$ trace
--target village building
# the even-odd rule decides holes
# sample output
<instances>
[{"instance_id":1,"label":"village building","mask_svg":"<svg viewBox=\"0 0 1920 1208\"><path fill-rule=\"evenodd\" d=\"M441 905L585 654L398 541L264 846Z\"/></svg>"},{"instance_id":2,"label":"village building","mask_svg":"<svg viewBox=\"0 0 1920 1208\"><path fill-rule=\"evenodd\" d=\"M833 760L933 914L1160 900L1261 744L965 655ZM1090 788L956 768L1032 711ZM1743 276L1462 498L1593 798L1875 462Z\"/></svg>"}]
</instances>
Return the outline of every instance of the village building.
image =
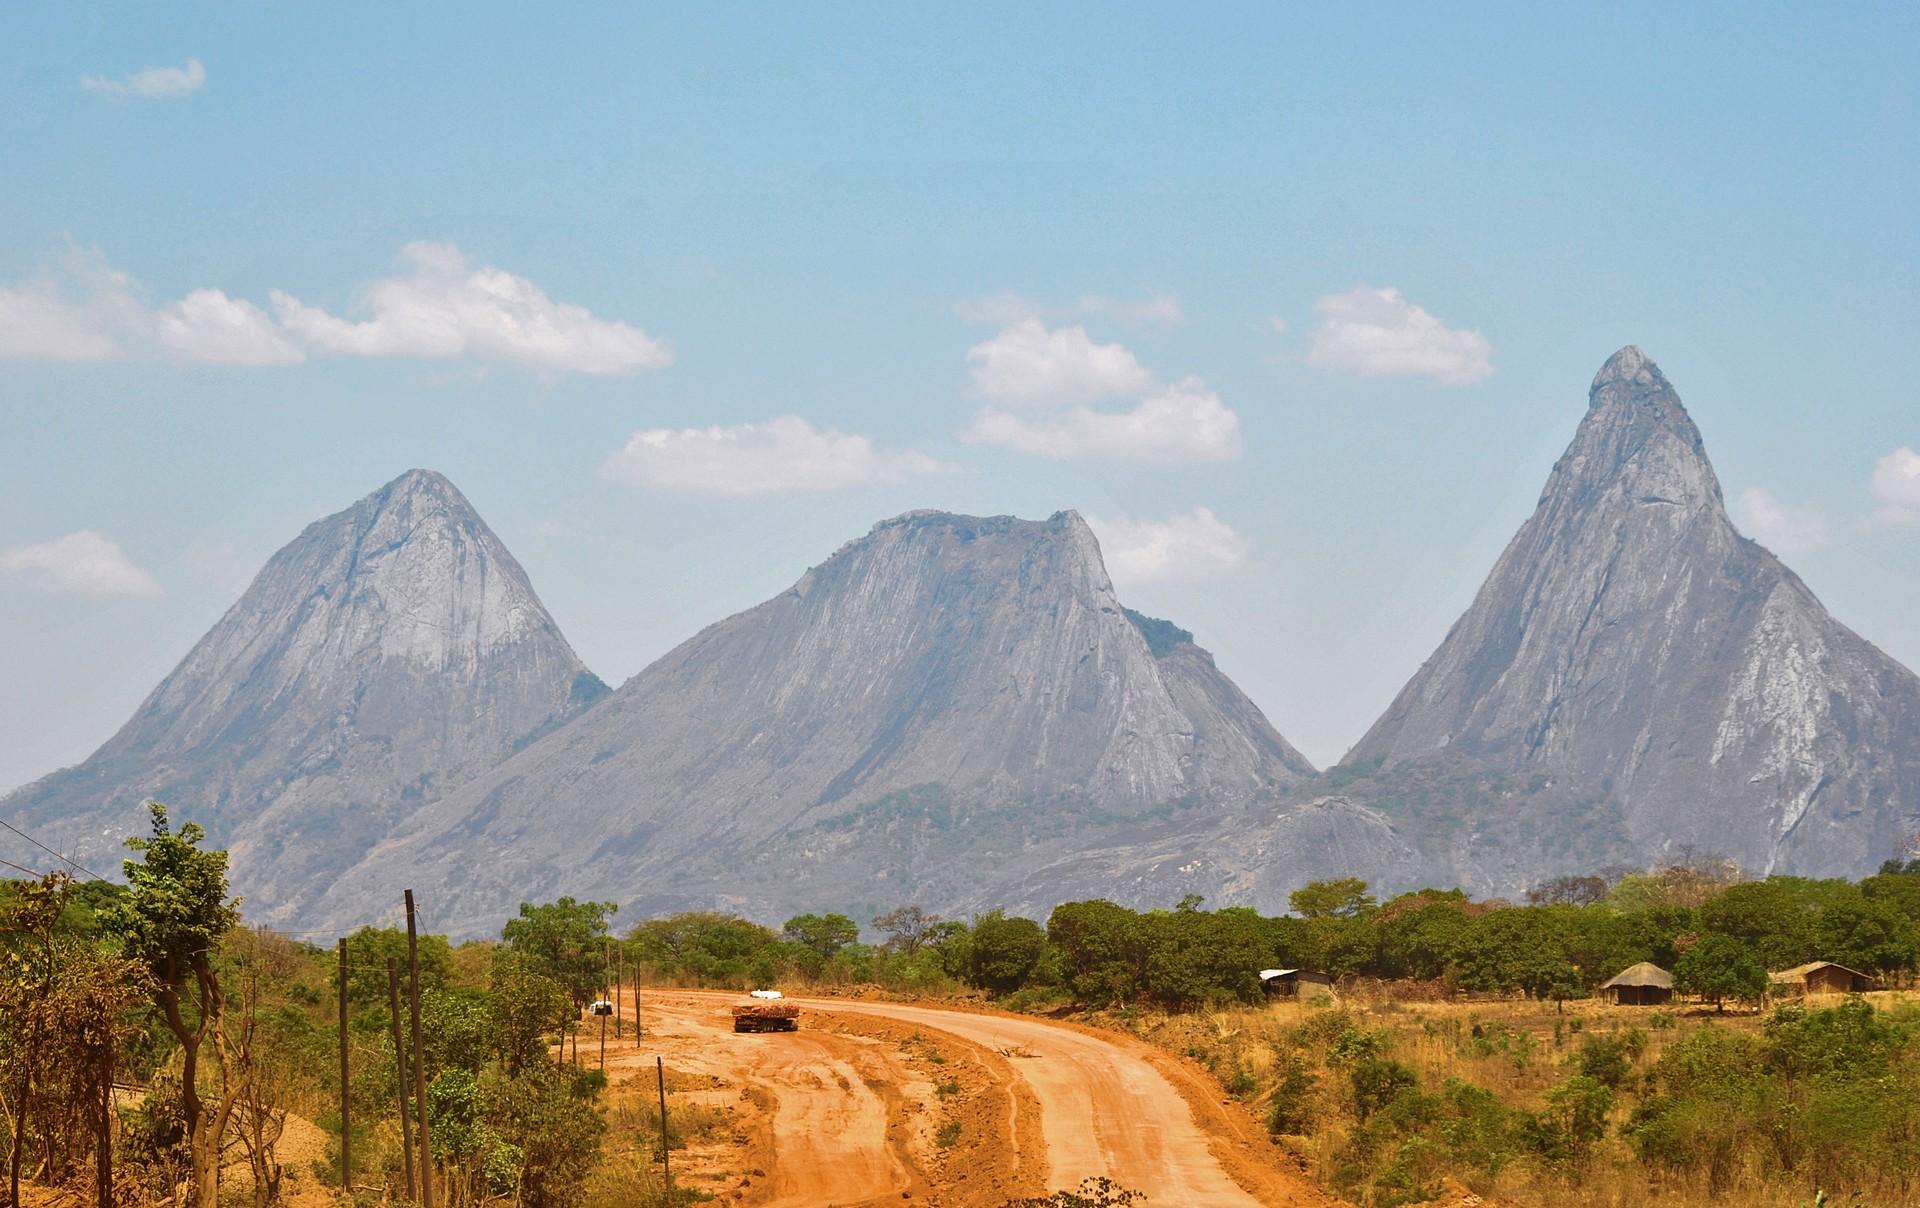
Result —
<instances>
[{"instance_id":1,"label":"village building","mask_svg":"<svg viewBox=\"0 0 1920 1208\"><path fill-rule=\"evenodd\" d=\"M1875 988L1875 979L1868 975L1830 961L1815 961L1790 969L1771 973L1768 978L1780 992L1809 995L1861 993Z\"/></svg>"},{"instance_id":2,"label":"village building","mask_svg":"<svg viewBox=\"0 0 1920 1208\"><path fill-rule=\"evenodd\" d=\"M1651 1006L1668 1004L1673 998L1673 974L1650 962L1640 962L1620 972L1600 987L1601 994L1618 1005Z\"/></svg>"},{"instance_id":3,"label":"village building","mask_svg":"<svg viewBox=\"0 0 1920 1208\"><path fill-rule=\"evenodd\" d=\"M1259 974L1263 992L1268 999L1323 995L1337 997L1333 987L1333 979L1324 973L1295 969L1264 969Z\"/></svg>"}]
</instances>

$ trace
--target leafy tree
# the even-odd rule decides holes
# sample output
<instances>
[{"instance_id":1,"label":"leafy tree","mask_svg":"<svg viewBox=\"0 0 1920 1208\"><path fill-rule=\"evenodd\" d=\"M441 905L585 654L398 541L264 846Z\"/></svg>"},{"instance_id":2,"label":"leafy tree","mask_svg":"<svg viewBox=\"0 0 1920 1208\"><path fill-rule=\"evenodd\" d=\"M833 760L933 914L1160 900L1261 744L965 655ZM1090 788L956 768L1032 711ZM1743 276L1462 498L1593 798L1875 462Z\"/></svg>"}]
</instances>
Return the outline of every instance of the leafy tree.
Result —
<instances>
[{"instance_id":1,"label":"leafy tree","mask_svg":"<svg viewBox=\"0 0 1920 1208\"><path fill-rule=\"evenodd\" d=\"M1702 931L1733 937L1750 949L1765 968L1782 969L1814 959L1817 945L1813 929L1818 894L1811 883L1796 878L1775 877L1733 886L1700 907L1699 918Z\"/></svg>"},{"instance_id":2,"label":"leafy tree","mask_svg":"<svg viewBox=\"0 0 1920 1208\"><path fill-rule=\"evenodd\" d=\"M404 928L363 926L347 936L349 966L348 979L349 1000L353 1007L382 1009L381 1020L388 1002L387 964L390 959L396 962L404 981L409 959L407 936ZM444 990L452 979L453 963L451 949L445 935L423 934L416 938L422 992Z\"/></svg>"},{"instance_id":3,"label":"leafy tree","mask_svg":"<svg viewBox=\"0 0 1920 1208\"><path fill-rule=\"evenodd\" d=\"M1147 925L1138 913L1105 900L1064 903L1053 910L1047 924L1047 936L1061 954L1069 988L1081 1002L1097 1006L1128 1002L1143 993L1150 942Z\"/></svg>"},{"instance_id":4,"label":"leafy tree","mask_svg":"<svg viewBox=\"0 0 1920 1208\"><path fill-rule=\"evenodd\" d=\"M1818 913L1813 929L1821 956L1856 969L1870 970L1882 975L1913 970L1920 955L1920 940L1914 922L1888 903L1855 896L1832 901Z\"/></svg>"},{"instance_id":5,"label":"leafy tree","mask_svg":"<svg viewBox=\"0 0 1920 1208\"><path fill-rule=\"evenodd\" d=\"M542 963L546 974L567 988L577 1009L586 1007L606 985L610 933L609 918L618 910L615 903L577 901L569 896L547 904L520 903L518 916L505 924L501 935L508 947Z\"/></svg>"},{"instance_id":6,"label":"leafy tree","mask_svg":"<svg viewBox=\"0 0 1920 1208\"><path fill-rule=\"evenodd\" d=\"M1605 900L1612 888L1606 878L1596 875L1560 876L1549 879L1527 891L1526 898L1529 905L1561 905L1584 906L1596 904Z\"/></svg>"},{"instance_id":7,"label":"leafy tree","mask_svg":"<svg viewBox=\"0 0 1920 1208\"><path fill-rule=\"evenodd\" d=\"M566 1012L571 998L565 986L539 972L535 963L519 953L503 951L496 953L492 973L491 1021L496 1051L509 1076L518 1074L524 1067L545 1058L545 1032Z\"/></svg>"},{"instance_id":8,"label":"leafy tree","mask_svg":"<svg viewBox=\"0 0 1920 1208\"><path fill-rule=\"evenodd\" d=\"M1674 972L1674 987L1684 993L1696 993L1715 1003L1722 1011L1726 1000L1756 1002L1764 995L1768 983L1767 972L1746 943L1724 933L1708 933L1686 950L1677 963Z\"/></svg>"},{"instance_id":9,"label":"leafy tree","mask_svg":"<svg viewBox=\"0 0 1920 1208\"><path fill-rule=\"evenodd\" d=\"M998 993L1005 993L1020 988L1039 963L1047 945L1046 934L1035 921L1019 917L1007 917L997 910L978 917L971 928L971 967L969 977L975 984Z\"/></svg>"},{"instance_id":10,"label":"leafy tree","mask_svg":"<svg viewBox=\"0 0 1920 1208\"><path fill-rule=\"evenodd\" d=\"M783 926L782 937L813 955L815 969L858 940L859 928L852 918L840 913L815 914L809 913L790 918Z\"/></svg>"},{"instance_id":11,"label":"leafy tree","mask_svg":"<svg viewBox=\"0 0 1920 1208\"><path fill-rule=\"evenodd\" d=\"M227 898L227 852L199 848L206 833L195 823L185 823L177 833L171 830L165 805L150 802L153 837L128 839L127 846L142 858L123 862L129 892L115 907L110 926L121 936L127 955L147 967L154 999L182 1054L181 1109L191 1158L189 1192L193 1208L217 1208L220 1147L244 1087L252 1055L227 1033L225 1014L226 997L213 960L236 922L238 902ZM201 1058L208 1039L219 1077L215 1097L210 1104L201 1098Z\"/></svg>"},{"instance_id":12,"label":"leafy tree","mask_svg":"<svg viewBox=\"0 0 1920 1208\"><path fill-rule=\"evenodd\" d=\"M1368 887L1364 880L1352 877L1312 882L1292 892L1289 898L1289 904L1294 913L1305 919L1352 918L1374 908L1376 901L1367 891Z\"/></svg>"}]
</instances>

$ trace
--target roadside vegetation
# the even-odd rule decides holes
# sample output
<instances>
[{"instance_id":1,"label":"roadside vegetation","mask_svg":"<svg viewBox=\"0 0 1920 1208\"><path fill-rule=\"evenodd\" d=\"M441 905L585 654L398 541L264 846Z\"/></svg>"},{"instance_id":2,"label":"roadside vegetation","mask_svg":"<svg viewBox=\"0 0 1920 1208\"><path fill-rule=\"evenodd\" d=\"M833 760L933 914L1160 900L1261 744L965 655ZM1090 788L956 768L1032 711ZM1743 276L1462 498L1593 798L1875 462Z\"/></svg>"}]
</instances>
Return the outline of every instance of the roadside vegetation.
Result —
<instances>
[{"instance_id":1,"label":"roadside vegetation","mask_svg":"<svg viewBox=\"0 0 1920 1208\"><path fill-rule=\"evenodd\" d=\"M1381 901L1356 879L1304 886L1281 918L1187 899L1166 910L1134 911L1104 900L1063 904L1042 921L992 912L957 921L906 905L869 919L809 912L773 929L724 912L680 913L618 927L611 903L525 903L495 941L419 936L422 1065L439 1205L666 1204L660 1158L724 1124L692 1099L673 1103L665 1137L651 1100L612 1088L579 1052L585 1010L600 996L671 985L971 999L1120 1029L1203 1065L1273 1133L1277 1152L1361 1205L1418 1204L1457 1186L1513 1204L1920 1204L1920 1007L1907 999L1920 961L1920 860L1856 882L1745 878L1715 862L1546 883L1521 905L1430 889ZM8 1203L48 1188L66 1203L216 1205L340 1202L339 953L243 923L223 853L155 806L151 835L132 841L124 886L55 875L0 883L0 1120ZM401 1202L407 1195L399 1104L408 1094L405 930L366 926L346 937L349 1120L355 1202ZM1767 972L1826 959L1872 974L1891 991L1812 1003L1771 999ZM1605 978L1643 960L1673 971L1680 998L1657 1008L1614 1007L1592 996ZM1266 967L1327 973L1338 996L1267 1004L1258 975ZM1044 1202L1126 1203L1127 1189L1087 1185Z\"/></svg>"}]
</instances>

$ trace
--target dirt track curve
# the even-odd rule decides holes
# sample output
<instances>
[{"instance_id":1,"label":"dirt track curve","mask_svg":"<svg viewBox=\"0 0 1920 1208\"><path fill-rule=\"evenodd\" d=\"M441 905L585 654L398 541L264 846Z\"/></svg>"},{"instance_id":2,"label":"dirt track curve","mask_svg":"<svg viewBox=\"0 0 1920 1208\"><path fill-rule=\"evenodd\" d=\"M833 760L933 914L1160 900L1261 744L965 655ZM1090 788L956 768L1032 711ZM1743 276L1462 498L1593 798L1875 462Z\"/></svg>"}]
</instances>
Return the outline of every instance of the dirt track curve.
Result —
<instances>
[{"instance_id":1,"label":"dirt track curve","mask_svg":"<svg viewBox=\"0 0 1920 1208\"><path fill-rule=\"evenodd\" d=\"M648 1036L609 1052L609 1070L650 1068L656 1052L684 1076L708 1079L744 1112L734 1151L712 1161L734 1161L708 1185L728 1202L764 1208L918 1202L942 1205L999 1205L1012 1196L1037 1195L1101 1175L1146 1194L1153 1208L1251 1208L1263 1205L1325 1206L1339 1202L1289 1168L1243 1110L1222 1104L1218 1085L1173 1058L1128 1038L1029 1018L870 1001L801 998L802 1030L788 1034L734 1035L727 1012L738 995L663 990L646 996ZM939 1140L942 1120L953 1135Z\"/></svg>"}]
</instances>

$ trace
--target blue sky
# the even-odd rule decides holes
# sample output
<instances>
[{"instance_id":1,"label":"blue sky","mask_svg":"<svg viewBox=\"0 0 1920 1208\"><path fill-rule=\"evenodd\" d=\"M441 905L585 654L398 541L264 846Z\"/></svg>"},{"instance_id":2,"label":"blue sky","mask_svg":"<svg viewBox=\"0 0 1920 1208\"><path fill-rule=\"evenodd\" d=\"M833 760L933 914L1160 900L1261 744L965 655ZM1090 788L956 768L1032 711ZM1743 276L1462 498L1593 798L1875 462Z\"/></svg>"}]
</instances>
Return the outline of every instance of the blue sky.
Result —
<instances>
[{"instance_id":1,"label":"blue sky","mask_svg":"<svg viewBox=\"0 0 1920 1208\"><path fill-rule=\"evenodd\" d=\"M223 611L261 561L305 525L417 464L449 474L507 542L586 661L616 683L708 622L770 596L876 520L917 506L1038 516L1070 506L1094 517L1125 600L1191 628L1283 731L1321 764L1337 760L1443 635L1521 520L1580 417L1590 374L1621 343L1638 343L1660 362L1702 427L1737 520L1799 570L1839 617L1912 666L1920 653L1920 21L1911 7L1619 6L1581 17L1543 6L1179 7L711 8L699 14L582 7L559 19L514 6L46 6L0 12L0 664L0 787L85 757Z\"/></svg>"}]
</instances>

